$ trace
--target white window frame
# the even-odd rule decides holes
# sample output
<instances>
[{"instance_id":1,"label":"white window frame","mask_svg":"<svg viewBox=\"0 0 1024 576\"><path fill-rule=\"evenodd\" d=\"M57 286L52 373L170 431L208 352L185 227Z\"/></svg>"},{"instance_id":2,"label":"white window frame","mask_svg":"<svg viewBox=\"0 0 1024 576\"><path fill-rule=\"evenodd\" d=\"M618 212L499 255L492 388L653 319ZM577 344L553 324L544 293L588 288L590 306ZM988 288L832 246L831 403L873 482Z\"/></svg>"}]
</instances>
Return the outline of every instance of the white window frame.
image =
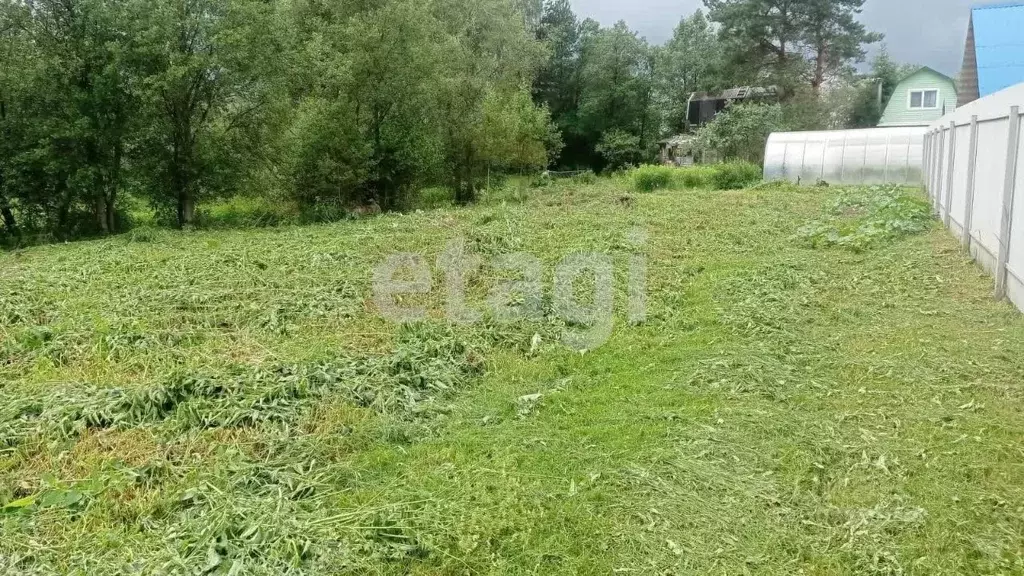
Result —
<instances>
[{"instance_id":1,"label":"white window frame","mask_svg":"<svg viewBox=\"0 0 1024 576\"><path fill-rule=\"evenodd\" d=\"M913 88L908 90L907 103L908 110L916 111L917 110L935 110L939 109L942 101L941 98L941 90L936 88ZM924 106L925 100L925 94L928 92L935 92L936 96L935 102L935 106L929 107ZM914 93L921 93L921 101L922 105L919 107L912 107L912 97Z\"/></svg>"}]
</instances>

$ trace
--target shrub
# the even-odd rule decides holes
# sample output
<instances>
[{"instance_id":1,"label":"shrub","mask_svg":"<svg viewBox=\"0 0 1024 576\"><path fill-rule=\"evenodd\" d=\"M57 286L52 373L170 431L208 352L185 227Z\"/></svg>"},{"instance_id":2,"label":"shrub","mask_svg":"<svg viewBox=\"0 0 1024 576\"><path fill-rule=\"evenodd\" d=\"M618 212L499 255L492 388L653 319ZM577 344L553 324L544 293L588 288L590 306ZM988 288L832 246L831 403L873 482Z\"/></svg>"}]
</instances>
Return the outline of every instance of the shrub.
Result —
<instances>
[{"instance_id":1,"label":"shrub","mask_svg":"<svg viewBox=\"0 0 1024 576\"><path fill-rule=\"evenodd\" d=\"M716 189L723 190L739 189L760 181L762 178L762 169L758 166L754 164L746 162L734 162L715 166L712 176L712 182Z\"/></svg>"},{"instance_id":2,"label":"shrub","mask_svg":"<svg viewBox=\"0 0 1024 576\"><path fill-rule=\"evenodd\" d=\"M585 171L580 173L573 176L571 179L573 183L583 185L592 185L597 183L598 179L595 173L589 169Z\"/></svg>"},{"instance_id":3,"label":"shrub","mask_svg":"<svg viewBox=\"0 0 1024 576\"><path fill-rule=\"evenodd\" d=\"M197 222L199 226L209 228L246 228L276 226L285 224L296 223L299 219L299 210L294 202L278 200L262 197L235 196L211 203L197 211Z\"/></svg>"},{"instance_id":4,"label":"shrub","mask_svg":"<svg viewBox=\"0 0 1024 576\"><path fill-rule=\"evenodd\" d=\"M636 189L643 192L650 192L655 190L668 188L672 183L675 170L667 166L645 165L637 168L633 171L633 178Z\"/></svg>"},{"instance_id":5,"label":"shrub","mask_svg":"<svg viewBox=\"0 0 1024 576\"><path fill-rule=\"evenodd\" d=\"M602 135L600 142L596 146L596 152L603 157L607 164L605 169L610 172L636 164L643 155L640 138L622 130L610 130Z\"/></svg>"},{"instance_id":6,"label":"shrub","mask_svg":"<svg viewBox=\"0 0 1024 576\"><path fill-rule=\"evenodd\" d=\"M755 104L731 104L711 122L698 129L696 143L698 149L722 160L732 160L759 161L763 156L766 142L770 134L786 128L782 107L777 104Z\"/></svg>"},{"instance_id":7,"label":"shrub","mask_svg":"<svg viewBox=\"0 0 1024 576\"><path fill-rule=\"evenodd\" d=\"M448 188L442 187L433 187L421 189L414 199L413 205L417 209L427 210L441 208L448 208L454 206L454 192ZM501 186L500 182L496 185Z\"/></svg>"},{"instance_id":8,"label":"shrub","mask_svg":"<svg viewBox=\"0 0 1024 576\"><path fill-rule=\"evenodd\" d=\"M708 166L689 166L677 169L677 176L683 187L690 189L697 188L706 188L711 186L715 171L714 167Z\"/></svg>"}]
</instances>

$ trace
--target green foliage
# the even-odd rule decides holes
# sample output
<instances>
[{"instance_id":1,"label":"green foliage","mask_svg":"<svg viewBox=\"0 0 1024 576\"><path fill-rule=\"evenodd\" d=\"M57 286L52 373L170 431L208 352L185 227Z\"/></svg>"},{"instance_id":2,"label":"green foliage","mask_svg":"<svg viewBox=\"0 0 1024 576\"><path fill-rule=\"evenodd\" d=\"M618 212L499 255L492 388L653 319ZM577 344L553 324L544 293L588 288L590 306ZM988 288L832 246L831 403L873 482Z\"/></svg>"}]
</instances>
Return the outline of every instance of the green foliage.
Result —
<instances>
[{"instance_id":1,"label":"green foliage","mask_svg":"<svg viewBox=\"0 0 1024 576\"><path fill-rule=\"evenodd\" d=\"M907 236L923 233L931 228L933 221L930 204L911 191L903 188L870 187L844 191L831 205L827 219L810 222L798 229L797 238L809 247L839 247L857 251L872 249Z\"/></svg>"},{"instance_id":2,"label":"green foliage","mask_svg":"<svg viewBox=\"0 0 1024 576\"><path fill-rule=\"evenodd\" d=\"M635 165L644 158L640 137L621 130L616 129L605 133L595 148L596 152L604 158L607 171L613 171Z\"/></svg>"},{"instance_id":3,"label":"green foliage","mask_svg":"<svg viewBox=\"0 0 1024 576\"><path fill-rule=\"evenodd\" d=\"M577 184L584 185L595 185L598 181L598 176L592 171L588 170L572 176L572 181Z\"/></svg>"},{"instance_id":4,"label":"green foliage","mask_svg":"<svg viewBox=\"0 0 1024 576\"><path fill-rule=\"evenodd\" d=\"M518 89L507 92L488 91L482 104L483 121L480 127L481 153L490 168L505 171L533 172L544 168L558 157L562 147L561 136L554 127L547 109L533 105L528 89Z\"/></svg>"},{"instance_id":5,"label":"green foliage","mask_svg":"<svg viewBox=\"0 0 1024 576\"><path fill-rule=\"evenodd\" d=\"M770 133L784 129L783 109L779 104L733 104L716 117L714 121L702 127L697 133L696 146L706 154L728 161L739 160L755 163L762 160L766 143Z\"/></svg>"},{"instance_id":6,"label":"green foliage","mask_svg":"<svg viewBox=\"0 0 1024 576\"><path fill-rule=\"evenodd\" d=\"M636 189L642 192L649 192L661 189L669 188L673 183L675 176L675 169L669 166L647 165L639 167L632 171L631 175Z\"/></svg>"},{"instance_id":7,"label":"green foliage","mask_svg":"<svg viewBox=\"0 0 1024 576\"><path fill-rule=\"evenodd\" d=\"M616 169L627 164L653 160L652 148L662 129L662 106L658 89L660 66L659 51L620 21L610 28L602 28L593 20L579 21L567 0L555 0L546 4L538 35L549 49L548 62L542 67L534 86L535 99L548 106L565 146L560 159L561 165L571 168ZM629 157L624 162L621 155Z\"/></svg>"},{"instance_id":8,"label":"green foliage","mask_svg":"<svg viewBox=\"0 0 1024 576\"><path fill-rule=\"evenodd\" d=\"M44 0L36 3L4 2L0 9L0 241L14 242L25 234L51 234L59 238L110 233L124 226L118 207L124 197L145 198L158 213L156 221L184 226L202 225L206 205L239 196L288 199L316 219L375 206L386 210L410 208L419 189L442 186L463 202L472 200L492 172L534 171L550 163L562 146L545 107L532 104L528 87L543 51L533 35L540 6L535 2L445 0L428 4L406 0L356 4L230 0L170 1Z\"/></svg>"},{"instance_id":9,"label":"green foliage","mask_svg":"<svg viewBox=\"0 0 1024 576\"><path fill-rule=\"evenodd\" d=\"M690 17L681 19L672 36L658 55L657 87L660 104L665 110L665 121L670 133L681 133L687 126L688 106L692 92L712 91L723 82L721 71L724 55L722 48L710 23L702 11L699 10Z\"/></svg>"},{"instance_id":10,"label":"green foliage","mask_svg":"<svg viewBox=\"0 0 1024 576\"><path fill-rule=\"evenodd\" d=\"M867 78L861 81L857 88L850 114L849 127L854 128L868 128L877 126L899 82L915 70L916 66L897 63L891 57L884 44L881 49L871 62L871 71Z\"/></svg>"},{"instance_id":11,"label":"green foliage","mask_svg":"<svg viewBox=\"0 0 1024 576\"><path fill-rule=\"evenodd\" d=\"M849 73L852 64L863 60L865 53L864 45L881 41L881 35L870 32L856 19L866 0L705 0L711 20L719 24L719 37L725 42L728 61L735 76L759 77L791 94L802 86L809 86L818 96L826 83Z\"/></svg>"},{"instance_id":12,"label":"green foliage","mask_svg":"<svg viewBox=\"0 0 1024 576\"><path fill-rule=\"evenodd\" d=\"M715 189L724 190L739 189L761 181L762 177L762 168L758 165L747 162L733 162L716 165L712 173L711 182Z\"/></svg>"},{"instance_id":13,"label":"green foliage","mask_svg":"<svg viewBox=\"0 0 1024 576\"><path fill-rule=\"evenodd\" d=\"M203 228L248 228L274 226L297 223L302 220L299 206L292 202L266 197L235 196L207 204L196 213L196 223Z\"/></svg>"},{"instance_id":14,"label":"green foliage","mask_svg":"<svg viewBox=\"0 0 1024 576\"><path fill-rule=\"evenodd\" d=\"M629 177L638 191L645 192L661 189L704 189L727 190L744 188L761 181L762 171L758 165L742 162L733 162L711 165L699 165L684 167L677 167L657 165L643 165L629 172Z\"/></svg>"},{"instance_id":15,"label":"green foliage","mask_svg":"<svg viewBox=\"0 0 1024 576\"><path fill-rule=\"evenodd\" d=\"M697 188L708 188L713 186L713 182L716 172L716 167L708 165L696 165L679 168L677 171L679 182L686 188L692 189Z\"/></svg>"},{"instance_id":16,"label":"green foliage","mask_svg":"<svg viewBox=\"0 0 1024 576\"><path fill-rule=\"evenodd\" d=\"M467 0L352 2L217 0L43 0L0 3L0 244L115 234L139 220L186 227L237 220L234 215L211 219L211 206L226 198L254 197L296 205L306 221L324 221L354 212L403 210L416 206L419 190L448 190L454 203L466 203L507 174L523 174L558 165L601 172L654 162L655 141L684 129L689 93L758 81L791 87L811 79L809 90L787 89L784 122L791 127L822 127L836 123L833 105L819 93L822 80L841 86L872 36L855 19L860 0L806 0L781 13L777 0L708 1L710 21L701 11L681 20L670 42L654 47L621 21L609 27L578 18L568 0ZM755 161L756 135L710 146L723 158ZM743 70L725 65L753 52L766 57L755 62L764 70ZM155 216L127 218L141 200L147 202Z\"/></svg>"}]
</instances>

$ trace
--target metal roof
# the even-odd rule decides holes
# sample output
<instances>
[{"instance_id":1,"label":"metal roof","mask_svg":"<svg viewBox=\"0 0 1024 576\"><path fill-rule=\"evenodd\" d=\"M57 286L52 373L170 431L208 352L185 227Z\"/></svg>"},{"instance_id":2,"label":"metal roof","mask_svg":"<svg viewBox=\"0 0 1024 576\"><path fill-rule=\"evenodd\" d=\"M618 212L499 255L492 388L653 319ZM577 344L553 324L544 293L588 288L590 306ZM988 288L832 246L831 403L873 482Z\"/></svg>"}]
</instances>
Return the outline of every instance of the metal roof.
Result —
<instances>
[{"instance_id":1,"label":"metal roof","mask_svg":"<svg viewBox=\"0 0 1024 576\"><path fill-rule=\"evenodd\" d=\"M976 7L972 10L978 73L979 95L983 97L1024 81L1024 3L1011 3Z\"/></svg>"},{"instance_id":2,"label":"metal roof","mask_svg":"<svg viewBox=\"0 0 1024 576\"><path fill-rule=\"evenodd\" d=\"M718 93L697 92L692 94L691 101L703 101L736 100L766 98L773 97L778 95L778 88L775 86L762 87L758 86L733 87Z\"/></svg>"}]
</instances>

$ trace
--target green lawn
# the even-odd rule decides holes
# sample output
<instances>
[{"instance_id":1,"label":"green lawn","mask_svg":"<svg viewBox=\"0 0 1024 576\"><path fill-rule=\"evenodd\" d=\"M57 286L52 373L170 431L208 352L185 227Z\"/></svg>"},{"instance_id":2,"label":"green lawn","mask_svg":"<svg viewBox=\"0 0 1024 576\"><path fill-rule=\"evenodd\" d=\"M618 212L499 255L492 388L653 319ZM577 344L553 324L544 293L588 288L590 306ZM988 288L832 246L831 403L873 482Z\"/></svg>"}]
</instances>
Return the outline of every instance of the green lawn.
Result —
<instances>
[{"instance_id":1,"label":"green lawn","mask_svg":"<svg viewBox=\"0 0 1024 576\"><path fill-rule=\"evenodd\" d=\"M968 260L939 224L913 222L916 192L770 187L727 192L692 191L628 192L622 183L603 179L593 185L556 185L531 191L528 200L308 227L185 233L141 231L104 241L40 247L0 256L0 570L52 573L686 574L1024 574L1024 320L1011 306L991 300L991 280ZM460 237L485 258L524 250L542 259L548 277L561 257L576 251L605 252L616 258L617 323L609 343L582 355L557 342L564 323L551 316L539 324L446 326L440 276L435 274L431 321L402 328L379 319L369 290L373 267L392 251L417 251L433 262L447 240ZM626 274L635 229L647 231L648 320L633 327L625 320ZM472 302L480 302L496 275L487 268L471 282Z\"/></svg>"}]
</instances>

